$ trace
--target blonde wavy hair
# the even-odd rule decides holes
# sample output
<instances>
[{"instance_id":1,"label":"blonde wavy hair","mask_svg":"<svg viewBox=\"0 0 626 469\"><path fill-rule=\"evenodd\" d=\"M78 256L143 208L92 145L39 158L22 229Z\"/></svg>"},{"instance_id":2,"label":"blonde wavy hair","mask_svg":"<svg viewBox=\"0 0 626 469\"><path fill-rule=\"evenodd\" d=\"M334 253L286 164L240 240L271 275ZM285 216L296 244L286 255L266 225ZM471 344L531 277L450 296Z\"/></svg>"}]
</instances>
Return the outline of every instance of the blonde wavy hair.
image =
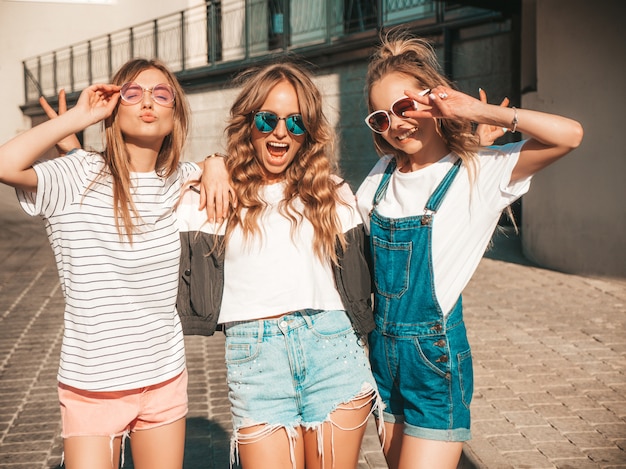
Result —
<instances>
[{"instance_id":1,"label":"blonde wavy hair","mask_svg":"<svg viewBox=\"0 0 626 469\"><path fill-rule=\"evenodd\" d=\"M313 224L314 232L314 253L323 261L337 262L336 245L338 240L345 249L345 240L336 207L341 201L337 188L343 183L331 175L339 173L334 154L334 132L323 113L321 95L304 66L293 61L287 61L245 71L238 78L236 83L242 87L230 110L230 118L226 128L228 157L226 161L238 202L229 219L225 239L227 240L235 227L240 225L245 239L261 235L259 219L267 205L260 195L262 187L266 184L264 169L255 152L252 142L252 130L254 113L261 109L271 90L279 83L286 81L294 87L306 130L304 142L295 158L283 173L285 184L284 197L278 209L292 222L292 234L304 217ZM303 207L302 214L294 203L299 198Z\"/></svg>"},{"instance_id":2,"label":"blonde wavy hair","mask_svg":"<svg viewBox=\"0 0 626 469\"><path fill-rule=\"evenodd\" d=\"M404 31L397 30L388 33L381 38L381 43L373 54L368 66L365 89L368 104L369 112L375 111L369 98L372 87L385 76L391 73L399 73L413 79L418 88L434 88L438 86L445 86L456 89L455 85L443 75L434 50L430 43L423 39L414 37ZM436 119L438 132L443 139L449 149L459 156L468 169L471 180L475 174L477 153L479 145L478 138L473 134L471 122L451 119ZM379 155L390 154L394 155L400 165L406 163L408 155L390 145L381 134L374 133L374 144Z\"/></svg>"},{"instance_id":3,"label":"blonde wavy hair","mask_svg":"<svg viewBox=\"0 0 626 469\"><path fill-rule=\"evenodd\" d=\"M120 102L117 107L105 121L105 149L102 154L105 164L101 176L112 178L113 202L115 222L120 237L126 235L131 243L136 228L132 218L140 218L137 210L133 202L130 175L130 159L117 118ZM175 172L181 159L189 128L190 110L184 91L173 73L161 61L154 59L150 60L138 58L127 62L117 71L112 80L113 84L120 85L133 80L142 72L148 69L155 69L160 71L167 77L167 81L175 89L175 97L173 110L174 124L172 132L164 138L156 160L155 170L160 177L167 178Z\"/></svg>"}]
</instances>

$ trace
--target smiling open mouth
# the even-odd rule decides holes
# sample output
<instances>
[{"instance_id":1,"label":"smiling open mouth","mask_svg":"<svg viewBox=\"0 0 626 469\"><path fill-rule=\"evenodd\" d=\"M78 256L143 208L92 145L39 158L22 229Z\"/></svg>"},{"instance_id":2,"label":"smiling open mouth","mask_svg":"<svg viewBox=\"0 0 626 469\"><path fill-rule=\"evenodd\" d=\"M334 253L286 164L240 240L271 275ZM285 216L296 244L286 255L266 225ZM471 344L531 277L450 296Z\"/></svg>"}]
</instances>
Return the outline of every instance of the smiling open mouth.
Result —
<instances>
[{"instance_id":1,"label":"smiling open mouth","mask_svg":"<svg viewBox=\"0 0 626 469\"><path fill-rule=\"evenodd\" d=\"M288 143L268 142L266 145L269 154L274 157L281 157L288 151L289 147Z\"/></svg>"},{"instance_id":2,"label":"smiling open mouth","mask_svg":"<svg viewBox=\"0 0 626 469\"><path fill-rule=\"evenodd\" d=\"M398 140L402 141L410 137L419 130L419 127L415 127L395 138L399 139Z\"/></svg>"}]
</instances>

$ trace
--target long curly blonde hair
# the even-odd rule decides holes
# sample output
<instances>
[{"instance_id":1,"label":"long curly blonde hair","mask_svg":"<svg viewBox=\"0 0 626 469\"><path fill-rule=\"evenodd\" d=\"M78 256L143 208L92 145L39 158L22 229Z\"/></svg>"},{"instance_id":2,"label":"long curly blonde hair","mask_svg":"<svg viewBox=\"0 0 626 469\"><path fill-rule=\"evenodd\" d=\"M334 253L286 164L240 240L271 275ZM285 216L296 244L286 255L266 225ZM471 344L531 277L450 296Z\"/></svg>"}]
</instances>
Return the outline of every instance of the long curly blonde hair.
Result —
<instances>
[{"instance_id":1,"label":"long curly blonde hair","mask_svg":"<svg viewBox=\"0 0 626 469\"><path fill-rule=\"evenodd\" d=\"M245 71L236 80L242 87L230 110L230 118L226 128L228 157L226 161L238 202L229 219L225 239L227 240L235 227L240 225L246 239L261 235L259 219L267 205L260 195L262 187L266 184L263 167L256 155L252 142L253 113L260 109L271 91L277 84L286 81L294 87L306 130L305 139L298 153L283 174L285 183L284 196L279 208L292 224L292 234L304 217L314 226L314 252L321 261L337 262L336 245L337 240L345 248L345 240L337 210L337 203L342 203L338 193L339 181L331 176L338 173L338 167L334 155L334 132L323 113L321 95L304 66L293 61L287 61ZM293 202L299 199L303 207L302 214Z\"/></svg>"},{"instance_id":2,"label":"long curly blonde hair","mask_svg":"<svg viewBox=\"0 0 626 469\"><path fill-rule=\"evenodd\" d=\"M430 43L423 39L412 36L404 30L394 30L381 37L381 43L375 51L369 63L366 78L365 90L368 104L369 112L375 111L369 98L372 87L385 76L392 73L400 73L414 80L418 88L434 88L438 86L444 86L456 89L455 85L443 75L434 50ZM478 144L478 140L472 131L472 123L468 121L445 119L437 119L437 129L449 149L458 155L467 167L472 180L475 173ZM403 164L408 159L408 155L389 144L381 134L374 133L374 144L380 155L391 154L395 156L399 164Z\"/></svg>"},{"instance_id":3,"label":"long curly blonde hair","mask_svg":"<svg viewBox=\"0 0 626 469\"><path fill-rule=\"evenodd\" d=\"M173 73L160 61L155 59L151 60L137 58L127 62L117 71L112 80L113 84L120 85L133 80L142 72L149 69L155 69L160 71L167 77L168 83L175 89L175 97L173 110L174 116L174 126L172 132L164 138L157 157L155 169L158 175L164 178L171 176L176 170L181 158L188 133L190 115L189 106L184 91ZM102 154L105 161L105 165L102 176L110 176L113 181L113 203L116 227L121 238L125 234L131 243L135 229L134 217L139 219L139 215L133 202L130 175L130 159L117 118L120 102L114 111L105 121L105 149Z\"/></svg>"}]
</instances>

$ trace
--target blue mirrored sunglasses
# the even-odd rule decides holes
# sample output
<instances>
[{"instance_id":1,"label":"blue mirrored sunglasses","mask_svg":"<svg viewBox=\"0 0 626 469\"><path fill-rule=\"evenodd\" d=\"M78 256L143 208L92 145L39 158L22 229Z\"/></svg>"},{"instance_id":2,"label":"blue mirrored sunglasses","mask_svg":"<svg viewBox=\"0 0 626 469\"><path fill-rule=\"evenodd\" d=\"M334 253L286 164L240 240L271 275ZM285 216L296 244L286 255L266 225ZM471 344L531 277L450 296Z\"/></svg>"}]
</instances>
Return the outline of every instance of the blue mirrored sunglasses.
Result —
<instances>
[{"instance_id":1,"label":"blue mirrored sunglasses","mask_svg":"<svg viewBox=\"0 0 626 469\"><path fill-rule=\"evenodd\" d=\"M302 116L299 114L293 114L286 117L279 117L274 113L266 111L255 112L254 119L255 126L261 133L270 133L277 127L279 120L284 120L288 131L295 136L303 135L306 131Z\"/></svg>"}]
</instances>

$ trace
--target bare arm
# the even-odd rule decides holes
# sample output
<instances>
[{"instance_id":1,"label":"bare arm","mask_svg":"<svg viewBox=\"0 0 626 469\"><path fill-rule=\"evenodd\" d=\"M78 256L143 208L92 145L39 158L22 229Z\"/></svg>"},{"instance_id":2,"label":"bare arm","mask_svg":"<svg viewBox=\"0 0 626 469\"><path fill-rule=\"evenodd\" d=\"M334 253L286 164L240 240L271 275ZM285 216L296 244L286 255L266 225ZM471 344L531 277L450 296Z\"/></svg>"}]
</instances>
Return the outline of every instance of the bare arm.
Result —
<instances>
[{"instance_id":1,"label":"bare arm","mask_svg":"<svg viewBox=\"0 0 626 469\"><path fill-rule=\"evenodd\" d=\"M37 177L32 165L43 153L68 136L102 120L111 114L116 105L119 98L119 85L91 85L82 92L75 107L54 119L47 121L20 134L0 147L0 182L29 191L35 191L37 186Z\"/></svg>"},{"instance_id":2,"label":"bare arm","mask_svg":"<svg viewBox=\"0 0 626 469\"><path fill-rule=\"evenodd\" d=\"M437 117L468 120L487 125L503 127L526 134L529 138L523 147L511 177L511 182L534 174L579 146L583 136L583 130L580 122L561 116L532 110L509 108L486 103L458 91L441 86L432 90L428 96L421 97L407 90L406 95L425 105L423 110L407 112L407 116L416 118Z\"/></svg>"},{"instance_id":3,"label":"bare arm","mask_svg":"<svg viewBox=\"0 0 626 469\"><path fill-rule=\"evenodd\" d=\"M230 209L230 205L236 203L234 191L230 184L230 177L225 164L225 156L218 153L214 153L198 164L203 168L202 178L201 195L199 209L206 208L207 217L210 222L216 221L220 223L227 217Z\"/></svg>"}]
</instances>

